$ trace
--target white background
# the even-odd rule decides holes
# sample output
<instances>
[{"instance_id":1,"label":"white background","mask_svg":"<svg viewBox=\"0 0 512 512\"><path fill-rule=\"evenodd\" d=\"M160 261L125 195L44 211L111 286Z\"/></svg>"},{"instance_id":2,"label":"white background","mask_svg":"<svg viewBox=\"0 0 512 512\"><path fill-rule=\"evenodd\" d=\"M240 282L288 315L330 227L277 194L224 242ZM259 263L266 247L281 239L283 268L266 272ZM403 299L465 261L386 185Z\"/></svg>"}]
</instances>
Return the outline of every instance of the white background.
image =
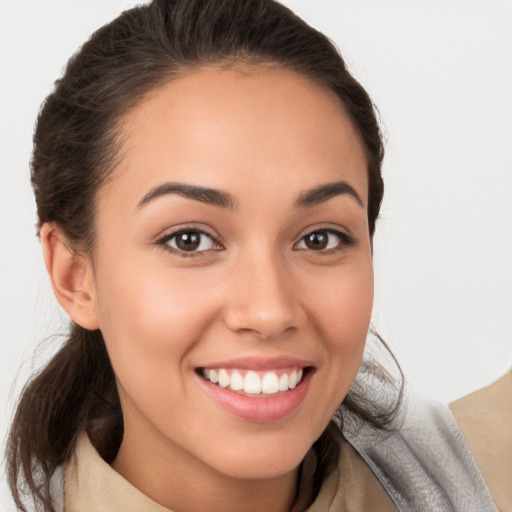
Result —
<instances>
[{"instance_id":1,"label":"white background","mask_svg":"<svg viewBox=\"0 0 512 512\"><path fill-rule=\"evenodd\" d=\"M386 195L375 241L376 299L373 322L397 354L411 386L426 396L448 402L490 382L505 372L512 365L512 0L431 0L427 2L408 0L287 0L286 4L336 42L353 72L369 91L379 109L388 146L384 170ZM0 0L0 437L4 437L17 393L29 374L57 347L60 339L51 336L65 330L64 316L58 309L49 289L35 232L35 213L28 169L34 120L40 105L66 61L91 32L126 8L137 3L123 0ZM11 510L2 482L0 509Z\"/></svg>"}]
</instances>

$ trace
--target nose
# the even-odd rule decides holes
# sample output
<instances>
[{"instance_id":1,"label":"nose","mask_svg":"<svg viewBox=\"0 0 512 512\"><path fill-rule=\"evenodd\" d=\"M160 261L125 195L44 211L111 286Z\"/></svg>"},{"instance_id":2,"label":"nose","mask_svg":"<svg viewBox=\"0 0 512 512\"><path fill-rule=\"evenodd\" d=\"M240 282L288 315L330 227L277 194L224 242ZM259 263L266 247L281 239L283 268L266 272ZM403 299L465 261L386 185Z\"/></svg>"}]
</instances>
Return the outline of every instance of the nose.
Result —
<instances>
[{"instance_id":1,"label":"nose","mask_svg":"<svg viewBox=\"0 0 512 512\"><path fill-rule=\"evenodd\" d=\"M229 278L230 282L228 298L224 313L224 322L230 330L239 333L251 333L264 340L276 339L286 333L298 328L302 314L302 308L298 299L295 283L285 262L280 261L277 257L269 255L262 257L240 258Z\"/></svg>"}]
</instances>

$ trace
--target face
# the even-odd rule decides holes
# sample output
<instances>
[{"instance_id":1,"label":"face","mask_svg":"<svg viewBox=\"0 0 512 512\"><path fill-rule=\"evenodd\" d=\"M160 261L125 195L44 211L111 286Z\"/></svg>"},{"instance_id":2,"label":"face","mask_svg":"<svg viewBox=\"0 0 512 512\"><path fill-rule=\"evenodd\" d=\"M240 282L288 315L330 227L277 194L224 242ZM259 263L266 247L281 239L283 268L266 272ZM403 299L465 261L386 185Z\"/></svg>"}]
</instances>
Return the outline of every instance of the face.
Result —
<instances>
[{"instance_id":1,"label":"face","mask_svg":"<svg viewBox=\"0 0 512 512\"><path fill-rule=\"evenodd\" d=\"M112 180L101 193L97 204L96 239L93 270L95 314L106 343L118 383L125 423L125 436L119 456L128 451L140 467L155 468L172 459L174 467L242 479L271 478L294 471L314 441L319 437L350 388L360 364L371 313L373 292L372 260L367 215L367 173L363 146L336 97L292 72L265 68L222 69L210 67L191 72L150 94L122 121L123 155Z\"/></svg>"}]
</instances>

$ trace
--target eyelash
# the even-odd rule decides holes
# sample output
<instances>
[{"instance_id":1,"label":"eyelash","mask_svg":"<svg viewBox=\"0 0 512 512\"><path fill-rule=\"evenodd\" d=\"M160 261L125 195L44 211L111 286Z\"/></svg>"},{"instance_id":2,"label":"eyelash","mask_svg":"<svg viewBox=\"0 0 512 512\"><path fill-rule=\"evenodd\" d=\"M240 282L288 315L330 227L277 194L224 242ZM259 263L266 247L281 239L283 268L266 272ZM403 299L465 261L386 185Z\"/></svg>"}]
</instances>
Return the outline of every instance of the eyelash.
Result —
<instances>
[{"instance_id":1,"label":"eyelash","mask_svg":"<svg viewBox=\"0 0 512 512\"><path fill-rule=\"evenodd\" d=\"M189 227L183 227L176 231L162 236L155 241L157 245L170 252L186 258L203 256L211 251L219 251L225 248L211 235L207 232L196 227L191 226ZM294 249L311 252L313 254L323 256L339 252L351 246L355 245L356 241L353 237L346 233L337 229L320 227L306 233L301 237L299 241L294 245ZM213 244L218 246L218 248L209 249L205 249L198 251L188 251L169 246L169 242L173 239L183 234L196 234L210 238ZM306 248L298 248L297 246L305 241L307 237L316 234L325 234L334 235L339 239L339 243L333 248L317 250Z\"/></svg>"},{"instance_id":2,"label":"eyelash","mask_svg":"<svg viewBox=\"0 0 512 512\"><path fill-rule=\"evenodd\" d=\"M218 251L223 250L222 246L212 235L205 231L196 227L191 226L189 227L183 227L178 230L168 234L166 234L156 240L156 244L166 250L172 253L180 256L186 258L202 256L205 253L212 251ZM172 247L168 244L172 239L185 234L197 234L211 239L212 243L220 248L202 250L200 251L187 251Z\"/></svg>"},{"instance_id":3,"label":"eyelash","mask_svg":"<svg viewBox=\"0 0 512 512\"><path fill-rule=\"evenodd\" d=\"M327 249L317 250L307 248L302 248L298 249L308 251L315 255L322 256L328 256L342 251L356 244L356 239L347 233L343 231L329 227L318 227L303 235L298 243L293 247L296 247L305 241L307 237L316 234L324 234L333 235L337 237L339 241L335 247Z\"/></svg>"}]
</instances>

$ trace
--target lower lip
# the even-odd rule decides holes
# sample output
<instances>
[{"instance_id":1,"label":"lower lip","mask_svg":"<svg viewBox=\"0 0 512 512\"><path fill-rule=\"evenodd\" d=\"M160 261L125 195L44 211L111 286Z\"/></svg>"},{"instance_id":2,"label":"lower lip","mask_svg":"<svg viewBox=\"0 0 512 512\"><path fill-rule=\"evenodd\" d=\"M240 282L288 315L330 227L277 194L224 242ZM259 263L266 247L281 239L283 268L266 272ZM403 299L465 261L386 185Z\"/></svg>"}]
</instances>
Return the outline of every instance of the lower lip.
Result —
<instances>
[{"instance_id":1,"label":"lower lip","mask_svg":"<svg viewBox=\"0 0 512 512\"><path fill-rule=\"evenodd\" d=\"M277 421L285 418L295 412L301 405L307 393L312 375L313 371L307 371L300 383L293 389L287 391L275 396L263 397L249 397L219 386L208 381L197 375L197 377L211 397L219 403L222 407L235 416L244 420L263 423Z\"/></svg>"}]
</instances>

